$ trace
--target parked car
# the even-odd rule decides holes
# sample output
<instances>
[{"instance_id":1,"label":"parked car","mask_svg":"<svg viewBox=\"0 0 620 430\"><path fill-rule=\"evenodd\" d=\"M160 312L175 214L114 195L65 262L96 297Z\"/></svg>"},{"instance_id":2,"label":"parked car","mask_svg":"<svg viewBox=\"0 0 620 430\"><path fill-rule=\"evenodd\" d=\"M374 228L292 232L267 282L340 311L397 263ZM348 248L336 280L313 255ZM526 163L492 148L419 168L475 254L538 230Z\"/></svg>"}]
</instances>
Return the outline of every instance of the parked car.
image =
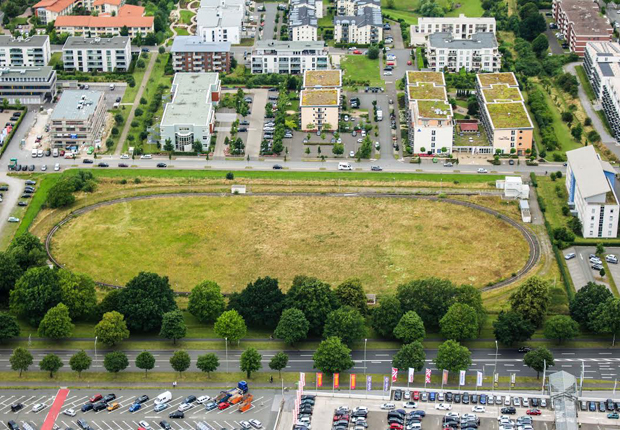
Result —
<instances>
[{"instance_id":1,"label":"parked car","mask_svg":"<svg viewBox=\"0 0 620 430\"><path fill-rule=\"evenodd\" d=\"M576 256L576 254L574 253L568 253L570 254L566 254L564 258L566 259L564 260L569 260L575 258Z\"/></svg>"},{"instance_id":2,"label":"parked car","mask_svg":"<svg viewBox=\"0 0 620 430\"><path fill-rule=\"evenodd\" d=\"M184 412L180 411L177 410L169 414L169 418L174 419L182 419L185 417Z\"/></svg>"},{"instance_id":3,"label":"parked car","mask_svg":"<svg viewBox=\"0 0 620 430\"><path fill-rule=\"evenodd\" d=\"M136 397L135 403L139 403L141 404L147 402L149 400L149 396L147 395L142 395L137 398Z\"/></svg>"},{"instance_id":4,"label":"parked car","mask_svg":"<svg viewBox=\"0 0 620 430\"><path fill-rule=\"evenodd\" d=\"M109 411L113 411L119 408L120 407L119 403L115 402L109 405L108 404L107 410Z\"/></svg>"},{"instance_id":5,"label":"parked car","mask_svg":"<svg viewBox=\"0 0 620 430\"><path fill-rule=\"evenodd\" d=\"M129 408L129 412L135 412L141 409L142 404L138 402L134 402Z\"/></svg>"},{"instance_id":6,"label":"parked car","mask_svg":"<svg viewBox=\"0 0 620 430\"><path fill-rule=\"evenodd\" d=\"M105 168L109 167L109 164L108 163L100 162L97 166L101 168Z\"/></svg>"},{"instance_id":7,"label":"parked car","mask_svg":"<svg viewBox=\"0 0 620 430\"><path fill-rule=\"evenodd\" d=\"M25 406L21 403L16 403L11 405L11 411L13 412L17 412L23 408ZM73 416L75 415L70 415Z\"/></svg>"},{"instance_id":8,"label":"parked car","mask_svg":"<svg viewBox=\"0 0 620 430\"><path fill-rule=\"evenodd\" d=\"M618 264L618 259L615 255L611 254L610 254L606 256L605 259L608 263L617 264Z\"/></svg>"},{"instance_id":9,"label":"parked car","mask_svg":"<svg viewBox=\"0 0 620 430\"><path fill-rule=\"evenodd\" d=\"M528 409L526 412L527 415L541 415L542 412L538 409Z\"/></svg>"}]
</instances>

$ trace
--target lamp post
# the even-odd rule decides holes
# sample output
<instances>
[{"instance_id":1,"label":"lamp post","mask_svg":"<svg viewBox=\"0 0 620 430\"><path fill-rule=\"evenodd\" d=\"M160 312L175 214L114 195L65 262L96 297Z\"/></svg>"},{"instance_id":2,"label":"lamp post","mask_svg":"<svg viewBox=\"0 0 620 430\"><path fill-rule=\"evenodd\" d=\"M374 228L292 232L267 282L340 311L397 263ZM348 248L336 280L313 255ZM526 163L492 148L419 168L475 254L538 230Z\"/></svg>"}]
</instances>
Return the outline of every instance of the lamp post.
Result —
<instances>
[{"instance_id":1,"label":"lamp post","mask_svg":"<svg viewBox=\"0 0 620 430\"><path fill-rule=\"evenodd\" d=\"M364 341L364 374L366 377L367 369L366 355L367 345L367 337Z\"/></svg>"},{"instance_id":2,"label":"lamp post","mask_svg":"<svg viewBox=\"0 0 620 430\"><path fill-rule=\"evenodd\" d=\"M95 360L97 360L97 342L98 338L99 337L95 336L94 346L95 350Z\"/></svg>"},{"instance_id":3,"label":"lamp post","mask_svg":"<svg viewBox=\"0 0 620 430\"><path fill-rule=\"evenodd\" d=\"M497 367L498 349L498 342L496 339L495 344L496 348L495 359L493 375L493 390L494 392L495 384L495 375L497 372Z\"/></svg>"},{"instance_id":4,"label":"lamp post","mask_svg":"<svg viewBox=\"0 0 620 430\"><path fill-rule=\"evenodd\" d=\"M228 360L227 349L227 337L225 337L226 351L226 371L228 374L229 370Z\"/></svg>"}]
</instances>

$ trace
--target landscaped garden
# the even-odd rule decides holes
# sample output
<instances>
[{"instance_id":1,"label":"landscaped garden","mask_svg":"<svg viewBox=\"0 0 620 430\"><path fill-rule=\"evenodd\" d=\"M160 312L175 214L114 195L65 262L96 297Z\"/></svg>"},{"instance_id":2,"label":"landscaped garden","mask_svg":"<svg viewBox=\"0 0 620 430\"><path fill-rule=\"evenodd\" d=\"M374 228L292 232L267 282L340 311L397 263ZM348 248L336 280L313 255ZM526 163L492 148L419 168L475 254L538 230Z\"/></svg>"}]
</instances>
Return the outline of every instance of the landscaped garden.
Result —
<instances>
[{"instance_id":1,"label":"landscaped garden","mask_svg":"<svg viewBox=\"0 0 620 430\"><path fill-rule=\"evenodd\" d=\"M384 87L384 82L381 78L379 60L371 60L365 55L348 55L341 61L340 65L344 72L344 76L343 78L345 86L347 85L347 81L354 79L355 82L367 82L369 86L380 87Z\"/></svg>"},{"instance_id":2,"label":"landscaped garden","mask_svg":"<svg viewBox=\"0 0 620 430\"><path fill-rule=\"evenodd\" d=\"M408 25L416 25L421 14L417 12L420 4L420 0L382 0L382 5L383 13L393 19L397 20L403 18ZM478 17L482 16L484 11L482 8L480 0L466 0L468 1L454 2L454 8L445 13L445 16L459 16L459 14L464 14L469 17ZM437 4L443 7L447 8L449 3L447 0L437 0Z\"/></svg>"}]
</instances>

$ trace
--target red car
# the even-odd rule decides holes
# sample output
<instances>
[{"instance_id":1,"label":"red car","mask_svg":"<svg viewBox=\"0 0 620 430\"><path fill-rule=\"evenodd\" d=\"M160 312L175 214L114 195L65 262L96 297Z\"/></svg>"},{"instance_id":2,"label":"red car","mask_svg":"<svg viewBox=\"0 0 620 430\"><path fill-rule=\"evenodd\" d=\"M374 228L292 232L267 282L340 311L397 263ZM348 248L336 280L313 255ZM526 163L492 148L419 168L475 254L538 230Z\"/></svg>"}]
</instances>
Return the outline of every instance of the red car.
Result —
<instances>
[{"instance_id":1,"label":"red car","mask_svg":"<svg viewBox=\"0 0 620 430\"><path fill-rule=\"evenodd\" d=\"M420 398L420 393L418 391L414 391L413 394L413 400L418 401Z\"/></svg>"},{"instance_id":2,"label":"red car","mask_svg":"<svg viewBox=\"0 0 620 430\"><path fill-rule=\"evenodd\" d=\"M88 400L92 403L94 403L102 399L103 398L101 394L97 394L95 395Z\"/></svg>"},{"instance_id":3,"label":"red car","mask_svg":"<svg viewBox=\"0 0 620 430\"><path fill-rule=\"evenodd\" d=\"M403 430L403 425L396 423L392 423L390 426L390 430Z\"/></svg>"},{"instance_id":4,"label":"red car","mask_svg":"<svg viewBox=\"0 0 620 430\"><path fill-rule=\"evenodd\" d=\"M360 55L363 53L359 50L355 50L354 49L353 54Z\"/></svg>"},{"instance_id":5,"label":"red car","mask_svg":"<svg viewBox=\"0 0 620 430\"><path fill-rule=\"evenodd\" d=\"M412 61L410 59L408 62L407 60L407 65L412 65Z\"/></svg>"},{"instance_id":6,"label":"red car","mask_svg":"<svg viewBox=\"0 0 620 430\"><path fill-rule=\"evenodd\" d=\"M526 412L527 415L541 415L541 411L538 409L528 409Z\"/></svg>"},{"instance_id":7,"label":"red car","mask_svg":"<svg viewBox=\"0 0 620 430\"><path fill-rule=\"evenodd\" d=\"M349 421L349 415L335 415L333 419L334 422L341 420L344 420Z\"/></svg>"},{"instance_id":8,"label":"red car","mask_svg":"<svg viewBox=\"0 0 620 430\"><path fill-rule=\"evenodd\" d=\"M223 402L219 404L218 407L219 410L224 410L230 407L230 403L226 402Z\"/></svg>"}]
</instances>

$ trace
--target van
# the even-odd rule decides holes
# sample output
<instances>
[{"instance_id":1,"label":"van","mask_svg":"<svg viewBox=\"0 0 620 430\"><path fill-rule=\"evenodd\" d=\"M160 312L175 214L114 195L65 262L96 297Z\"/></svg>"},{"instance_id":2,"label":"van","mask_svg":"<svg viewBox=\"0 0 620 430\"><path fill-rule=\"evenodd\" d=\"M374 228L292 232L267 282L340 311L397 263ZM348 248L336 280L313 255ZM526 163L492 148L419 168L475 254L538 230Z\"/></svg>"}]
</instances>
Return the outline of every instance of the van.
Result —
<instances>
[{"instance_id":1,"label":"van","mask_svg":"<svg viewBox=\"0 0 620 430\"><path fill-rule=\"evenodd\" d=\"M338 170L352 170L352 167L350 163L346 162L340 162L338 166Z\"/></svg>"},{"instance_id":2,"label":"van","mask_svg":"<svg viewBox=\"0 0 620 430\"><path fill-rule=\"evenodd\" d=\"M383 113L381 109L377 109L377 120L380 121L383 119Z\"/></svg>"},{"instance_id":3,"label":"van","mask_svg":"<svg viewBox=\"0 0 620 430\"><path fill-rule=\"evenodd\" d=\"M38 154L36 149L33 149L31 155L32 153L32 158L37 158L37 154Z\"/></svg>"},{"instance_id":4,"label":"van","mask_svg":"<svg viewBox=\"0 0 620 430\"><path fill-rule=\"evenodd\" d=\"M170 391L166 391L166 392L160 394L154 401L155 404L160 404L169 402L172 398L171 392Z\"/></svg>"},{"instance_id":5,"label":"van","mask_svg":"<svg viewBox=\"0 0 620 430\"><path fill-rule=\"evenodd\" d=\"M114 85L113 83L109 85L110 90L114 90L115 88L115 83Z\"/></svg>"}]
</instances>

